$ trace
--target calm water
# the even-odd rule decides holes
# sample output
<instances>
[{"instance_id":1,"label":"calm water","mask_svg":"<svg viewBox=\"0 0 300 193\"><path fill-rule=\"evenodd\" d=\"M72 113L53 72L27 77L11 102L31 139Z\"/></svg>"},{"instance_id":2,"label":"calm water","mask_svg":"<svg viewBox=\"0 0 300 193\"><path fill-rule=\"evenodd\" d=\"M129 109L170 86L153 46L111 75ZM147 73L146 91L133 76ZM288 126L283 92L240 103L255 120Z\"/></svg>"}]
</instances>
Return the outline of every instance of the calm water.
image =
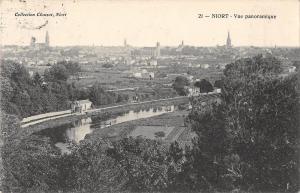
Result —
<instances>
[{"instance_id":1,"label":"calm water","mask_svg":"<svg viewBox=\"0 0 300 193\"><path fill-rule=\"evenodd\" d=\"M151 108L136 110L131 110L126 112L120 113L113 115L106 114L99 116L85 118L76 121L72 123L62 125L58 127L51 128L42 130L38 134L44 136L50 137L51 141L63 152L69 152L68 147L71 142L75 143L79 143L79 141L83 140L86 135L92 132L97 129L102 129L109 126L129 121L136 120L143 118L147 118L159 115L166 113L173 112L175 108L173 104L172 106L164 106L157 108Z\"/></svg>"}]
</instances>

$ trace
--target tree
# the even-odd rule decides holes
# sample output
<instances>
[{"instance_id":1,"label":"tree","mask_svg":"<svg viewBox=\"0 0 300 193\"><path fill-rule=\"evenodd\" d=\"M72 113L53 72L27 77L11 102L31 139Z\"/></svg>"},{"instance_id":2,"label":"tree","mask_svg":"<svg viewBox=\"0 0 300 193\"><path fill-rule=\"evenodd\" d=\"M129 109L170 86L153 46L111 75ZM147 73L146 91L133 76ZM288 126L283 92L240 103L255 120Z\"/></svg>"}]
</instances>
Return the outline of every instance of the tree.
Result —
<instances>
[{"instance_id":1,"label":"tree","mask_svg":"<svg viewBox=\"0 0 300 193\"><path fill-rule=\"evenodd\" d=\"M41 86L43 81L42 78L38 72L36 72L33 77L33 80L36 85Z\"/></svg>"},{"instance_id":2,"label":"tree","mask_svg":"<svg viewBox=\"0 0 300 193\"><path fill-rule=\"evenodd\" d=\"M296 68L296 71L299 71L300 65L300 61L295 61L293 62L293 66L297 67Z\"/></svg>"},{"instance_id":3,"label":"tree","mask_svg":"<svg viewBox=\"0 0 300 193\"><path fill-rule=\"evenodd\" d=\"M51 111L63 110L69 108L69 100L73 97L72 88L67 85L66 78L67 77L61 78L61 73L64 74L63 70L60 72L61 68L64 69L66 68L64 66L58 67L55 66L46 71L45 74L46 80L48 81L46 86L42 86L42 80L41 76L37 73L31 78L27 70L23 65L8 61L4 61L1 65L1 72L0 76L1 82L1 110L9 114L14 114L20 117L25 117L30 116L35 114L39 114Z\"/></svg>"},{"instance_id":4,"label":"tree","mask_svg":"<svg viewBox=\"0 0 300 193\"><path fill-rule=\"evenodd\" d=\"M214 87L217 88L222 88L223 86L223 81L221 80L216 80L214 84Z\"/></svg>"},{"instance_id":5,"label":"tree","mask_svg":"<svg viewBox=\"0 0 300 193\"><path fill-rule=\"evenodd\" d=\"M23 130L21 130L19 120L14 116L4 114L1 118L1 125L2 133L5 133L4 138L4 144L2 149L3 167L4 173L3 188L4 192L43 192L49 190L57 190L59 182L59 171L56 167L56 163L58 154L58 151L51 146L49 142L49 139L34 135L29 136L25 136Z\"/></svg>"},{"instance_id":6,"label":"tree","mask_svg":"<svg viewBox=\"0 0 300 193\"><path fill-rule=\"evenodd\" d=\"M261 55L259 55L252 58L246 58L238 60L233 63L226 65L226 69L225 67L224 72L225 77L229 77L234 78L245 77L256 76L259 74L276 74L281 73L283 69L282 69L280 61L275 58L276 57L268 56L264 57Z\"/></svg>"},{"instance_id":7,"label":"tree","mask_svg":"<svg viewBox=\"0 0 300 193\"><path fill-rule=\"evenodd\" d=\"M117 97L115 93L111 92L107 92L102 88L101 84L97 83L96 83L90 88L89 95L89 99L92 101L94 105L105 105L115 103L117 101Z\"/></svg>"},{"instance_id":8,"label":"tree","mask_svg":"<svg viewBox=\"0 0 300 193\"><path fill-rule=\"evenodd\" d=\"M62 61L57 63L59 64L57 65L61 65L65 66L66 69L69 75L74 75L79 74L77 73L81 71L81 68L78 62L66 61Z\"/></svg>"},{"instance_id":9,"label":"tree","mask_svg":"<svg viewBox=\"0 0 300 193\"><path fill-rule=\"evenodd\" d=\"M283 79L279 78L272 76L257 77L246 80L242 85L240 82L236 88L237 82L231 83L227 82L224 96L224 100L227 104L226 116L228 120L227 126L228 132L232 137L234 153L238 154L242 162L249 164L250 167L245 168L244 175L248 182L257 188L267 191L274 189L286 190L292 188L297 188L300 186L293 180L298 178L295 172L298 167L295 158L297 151L297 136L299 125L298 119L299 115L299 104L296 91L296 77L294 76ZM231 89L234 84L235 86L234 90Z\"/></svg>"},{"instance_id":10,"label":"tree","mask_svg":"<svg viewBox=\"0 0 300 193\"><path fill-rule=\"evenodd\" d=\"M116 103L125 102L123 101L128 101L129 96L126 94L117 94L117 95Z\"/></svg>"},{"instance_id":11,"label":"tree","mask_svg":"<svg viewBox=\"0 0 300 193\"><path fill-rule=\"evenodd\" d=\"M112 68L113 66L113 65L109 63L106 63L102 65L102 67L107 68Z\"/></svg>"},{"instance_id":12,"label":"tree","mask_svg":"<svg viewBox=\"0 0 300 193\"><path fill-rule=\"evenodd\" d=\"M188 79L186 77L182 76L179 76L175 78L173 85L173 87L179 95L187 95L188 92L187 91L185 87L189 85L190 84Z\"/></svg>"},{"instance_id":13,"label":"tree","mask_svg":"<svg viewBox=\"0 0 300 193\"><path fill-rule=\"evenodd\" d=\"M200 88L200 92L202 93L206 93L211 92L213 91L213 87L211 83L205 79L203 79L200 81L195 82L194 86Z\"/></svg>"},{"instance_id":14,"label":"tree","mask_svg":"<svg viewBox=\"0 0 300 193\"><path fill-rule=\"evenodd\" d=\"M125 138L113 144L114 148L109 152L109 156L115 159L120 165L122 173L122 177L125 181L124 186L126 190L133 191L144 191L165 190L168 186L168 163L166 159L166 153L160 143L160 142L152 140L140 138L135 139L133 138Z\"/></svg>"},{"instance_id":15,"label":"tree","mask_svg":"<svg viewBox=\"0 0 300 193\"><path fill-rule=\"evenodd\" d=\"M64 64L59 63L52 66L47 70L46 69L44 75L46 80L51 82L58 81L66 81L70 75L67 69Z\"/></svg>"},{"instance_id":16,"label":"tree","mask_svg":"<svg viewBox=\"0 0 300 193\"><path fill-rule=\"evenodd\" d=\"M173 159L176 164L181 159L183 158L183 152L182 148L180 148L179 144L176 140L173 144L172 142L169 148L168 154L171 159Z\"/></svg>"},{"instance_id":17,"label":"tree","mask_svg":"<svg viewBox=\"0 0 300 193\"><path fill-rule=\"evenodd\" d=\"M165 132L161 131L154 133L155 137L157 138L161 138L165 137Z\"/></svg>"},{"instance_id":18,"label":"tree","mask_svg":"<svg viewBox=\"0 0 300 193\"><path fill-rule=\"evenodd\" d=\"M203 181L202 185L206 184L209 186L215 185L217 187L247 189L251 188L255 191L296 191L299 187L299 177L297 174L297 168L299 168L299 163L296 158L299 152L298 130L299 128L299 93L297 90L297 76L293 75L283 78L279 75L282 71L280 62L275 58L269 56L265 57L259 56L251 58L242 59L226 66L222 96L221 95L222 103L211 107L211 109L204 113L195 108L189 116L194 130L197 134L198 138L194 142L194 147L191 151L190 160L191 167L186 168L194 168L191 172L195 171L196 179L193 184ZM205 170L200 166L206 166ZM212 171L207 174L206 171Z\"/></svg>"},{"instance_id":19,"label":"tree","mask_svg":"<svg viewBox=\"0 0 300 193\"><path fill-rule=\"evenodd\" d=\"M212 108L203 109L202 107L199 108L195 105L202 105L198 103L193 104L194 107L190 114L189 113L188 119L191 123L192 129L198 136L193 140L193 148L187 152L187 157L188 161L184 166L185 170L183 173L184 181L188 181L192 189L203 189L220 188L226 190L227 186L231 186L229 182L223 183L226 179L226 171L224 170L223 161L224 157L228 154L228 137L224 125L225 121L225 117L222 112L224 107L220 105L213 105Z\"/></svg>"},{"instance_id":20,"label":"tree","mask_svg":"<svg viewBox=\"0 0 300 193\"><path fill-rule=\"evenodd\" d=\"M174 191L174 190L178 191L183 190L184 192L184 189L187 190L185 185L182 185L185 183L182 183L184 178L182 173L181 173L183 169L183 164L185 163L184 158L185 158L184 155L183 147L182 149L177 141L176 141L172 143L171 143L167 152L168 170L168 184L169 182L168 189L170 191Z\"/></svg>"},{"instance_id":21,"label":"tree","mask_svg":"<svg viewBox=\"0 0 300 193\"><path fill-rule=\"evenodd\" d=\"M117 192L123 187L125 179L122 175L122 169L120 166L121 163L116 162L115 160L107 155L107 153L110 149L110 142L103 140L99 140L95 141L84 141L79 146L74 149L71 155L66 156L67 164L63 164L67 167L64 169L67 173L66 178L66 183L69 190L72 191L76 190L80 192L87 192L91 193L96 192Z\"/></svg>"}]
</instances>

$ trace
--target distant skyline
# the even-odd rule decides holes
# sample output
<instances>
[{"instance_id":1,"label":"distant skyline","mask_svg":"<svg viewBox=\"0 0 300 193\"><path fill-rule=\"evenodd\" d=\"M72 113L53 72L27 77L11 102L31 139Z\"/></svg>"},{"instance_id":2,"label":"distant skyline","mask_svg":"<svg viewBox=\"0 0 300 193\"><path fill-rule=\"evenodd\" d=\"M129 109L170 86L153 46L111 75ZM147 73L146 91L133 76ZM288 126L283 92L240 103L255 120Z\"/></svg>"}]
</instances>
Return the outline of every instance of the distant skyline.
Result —
<instances>
[{"instance_id":1,"label":"distant skyline","mask_svg":"<svg viewBox=\"0 0 300 193\"><path fill-rule=\"evenodd\" d=\"M225 45L229 30L233 46L249 46L272 47L276 46L287 47L300 47L299 0L268 0L264 1L252 0L241 2L237 0L220 0L216 1L196 0L179 1L159 0L142 1L132 0L99 1L93 0L58 0L50 1L26 0L26 2L10 0L2 0L0 4L1 14L0 21L1 45L29 45L32 36L36 37L37 42L45 42L45 33L49 31L50 46L70 46L74 45L101 46L122 46L125 38L128 45L140 47L145 46L154 46L159 41L161 46L178 46L183 39L185 45L198 46L208 46ZM244 14L261 14L276 15L276 20L260 19L238 19L230 18L226 19L196 18L201 13L208 16L213 13ZM16 12L25 14L41 12L46 13L67 13L67 16L53 17L25 16L15 16Z\"/></svg>"}]
</instances>

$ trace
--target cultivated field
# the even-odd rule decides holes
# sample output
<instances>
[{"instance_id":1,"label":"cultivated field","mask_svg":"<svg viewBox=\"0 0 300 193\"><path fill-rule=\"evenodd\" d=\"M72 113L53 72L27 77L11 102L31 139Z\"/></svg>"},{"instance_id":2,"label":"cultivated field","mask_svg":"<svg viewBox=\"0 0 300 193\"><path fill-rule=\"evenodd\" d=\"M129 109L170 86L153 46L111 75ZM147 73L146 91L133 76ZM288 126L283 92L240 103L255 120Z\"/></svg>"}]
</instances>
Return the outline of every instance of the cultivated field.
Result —
<instances>
[{"instance_id":1,"label":"cultivated field","mask_svg":"<svg viewBox=\"0 0 300 193\"><path fill-rule=\"evenodd\" d=\"M95 129L92 133L87 135L86 138L88 140L97 140L100 138L110 138L113 140L131 136L136 137L141 135L146 138L154 139L160 137L155 137L156 133L161 131L165 133L165 137L160 138L168 142L177 141L181 144L189 144L193 136L193 135L185 125L184 120L188 113L188 111L176 111L174 112L165 114L149 118L141 119L123 123L115 125L101 129Z\"/></svg>"}]
</instances>

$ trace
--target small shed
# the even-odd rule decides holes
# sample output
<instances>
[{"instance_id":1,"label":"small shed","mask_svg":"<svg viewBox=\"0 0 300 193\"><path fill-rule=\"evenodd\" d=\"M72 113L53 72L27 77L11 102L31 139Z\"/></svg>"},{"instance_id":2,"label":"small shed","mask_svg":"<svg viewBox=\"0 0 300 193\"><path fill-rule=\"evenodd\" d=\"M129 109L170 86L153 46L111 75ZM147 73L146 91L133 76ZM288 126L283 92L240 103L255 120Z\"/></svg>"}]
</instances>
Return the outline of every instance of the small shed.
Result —
<instances>
[{"instance_id":1,"label":"small shed","mask_svg":"<svg viewBox=\"0 0 300 193\"><path fill-rule=\"evenodd\" d=\"M72 112L77 112L84 113L88 110L92 108L92 102L89 100L77 100L79 101L75 101L71 104L71 108Z\"/></svg>"}]
</instances>

